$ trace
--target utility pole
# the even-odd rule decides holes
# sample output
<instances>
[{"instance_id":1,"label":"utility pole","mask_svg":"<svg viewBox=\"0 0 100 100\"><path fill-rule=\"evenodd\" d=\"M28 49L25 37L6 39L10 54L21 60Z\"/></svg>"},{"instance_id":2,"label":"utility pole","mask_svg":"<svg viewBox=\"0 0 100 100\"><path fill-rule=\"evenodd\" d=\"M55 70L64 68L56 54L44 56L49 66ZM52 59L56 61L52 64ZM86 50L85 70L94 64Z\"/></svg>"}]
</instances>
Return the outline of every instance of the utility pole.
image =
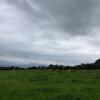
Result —
<instances>
[{"instance_id":1,"label":"utility pole","mask_svg":"<svg viewBox=\"0 0 100 100\"><path fill-rule=\"evenodd\" d=\"M57 66L59 63L58 58L57 60Z\"/></svg>"}]
</instances>

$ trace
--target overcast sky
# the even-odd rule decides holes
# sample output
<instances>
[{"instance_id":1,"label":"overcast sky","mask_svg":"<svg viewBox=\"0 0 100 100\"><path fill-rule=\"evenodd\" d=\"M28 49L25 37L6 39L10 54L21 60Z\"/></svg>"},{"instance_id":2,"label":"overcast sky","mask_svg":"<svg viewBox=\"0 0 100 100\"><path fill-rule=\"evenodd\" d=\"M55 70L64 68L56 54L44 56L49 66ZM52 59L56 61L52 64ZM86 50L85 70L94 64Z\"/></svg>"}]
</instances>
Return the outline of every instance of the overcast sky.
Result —
<instances>
[{"instance_id":1,"label":"overcast sky","mask_svg":"<svg viewBox=\"0 0 100 100\"><path fill-rule=\"evenodd\" d=\"M59 60L59 64L72 65L78 64L82 63L93 62L100 57L100 0L0 0L0 62L7 63L16 63L20 64L37 63L44 63L48 64L52 63L55 64L57 59Z\"/></svg>"}]
</instances>

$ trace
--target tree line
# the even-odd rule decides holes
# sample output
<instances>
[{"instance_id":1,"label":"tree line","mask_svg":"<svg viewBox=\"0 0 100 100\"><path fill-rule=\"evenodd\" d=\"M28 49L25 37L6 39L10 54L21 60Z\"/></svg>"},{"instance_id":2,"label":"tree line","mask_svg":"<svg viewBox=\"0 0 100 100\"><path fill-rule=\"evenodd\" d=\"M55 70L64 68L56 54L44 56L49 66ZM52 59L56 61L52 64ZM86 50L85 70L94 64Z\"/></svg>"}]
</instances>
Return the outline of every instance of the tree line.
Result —
<instances>
[{"instance_id":1,"label":"tree line","mask_svg":"<svg viewBox=\"0 0 100 100\"><path fill-rule=\"evenodd\" d=\"M94 63L90 63L84 64L84 63L79 65L71 66L57 65L50 64L49 66L37 66L39 67L34 66L26 68L22 68L18 66L4 67L2 67L1 65L0 70L76 70L89 69L100 69L100 59L96 60Z\"/></svg>"}]
</instances>

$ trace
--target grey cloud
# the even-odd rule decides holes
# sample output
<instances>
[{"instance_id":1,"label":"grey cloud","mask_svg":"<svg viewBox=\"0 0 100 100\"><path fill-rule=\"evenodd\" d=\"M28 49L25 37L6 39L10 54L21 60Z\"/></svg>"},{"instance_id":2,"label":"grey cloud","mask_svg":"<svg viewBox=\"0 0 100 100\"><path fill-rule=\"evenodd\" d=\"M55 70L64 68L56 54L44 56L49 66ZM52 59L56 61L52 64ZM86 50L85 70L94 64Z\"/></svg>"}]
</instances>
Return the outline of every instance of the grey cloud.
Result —
<instances>
[{"instance_id":1,"label":"grey cloud","mask_svg":"<svg viewBox=\"0 0 100 100\"><path fill-rule=\"evenodd\" d=\"M93 10L95 9L96 5L93 0L83 0L85 1L81 0L54 0L56 1L50 0L45 0L47 1L43 0L43 1L38 0L41 5L42 3L45 8L48 8L48 10L54 17L59 26L59 29L60 27L63 31L67 32L66 31L70 33L71 34L75 35L82 34L82 35L87 34L89 29L91 26L91 17L95 17L91 14L93 14Z\"/></svg>"},{"instance_id":2,"label":"grey cloud","mask_svg":"<svg viewBox=\"0 0 100 100\"><path fill-rule=\"evenodd\" d=\"M99 29L100 25L99 20L100 13L99 12L100 7L100 2L97 0L45 0L0 0L0 60L6 60L18 63L25 62L34 62L51 63L55 63L58 58L61 62L61 64L77 64L85 62L91 62L98 58L100 55L100 51L99 53L100 48L99 43Z\"/></svg>"},{"instance_id":3,"label":"grey cloud","mask_svg":"<svg viewBox=\"0 0 100 100\"><path fill-rule=\"evenodd\" d=\"M52 29L52 25L56 30L56 26L58 31L64 31L65 34L66 32L66 31L71 35L87 35L89 32L92 26L93 20L96 20L95 15L94 15L96 7L99 2L96 0L97 1L91 0L59 0L54 0L56 1L50 0L18 0L5 0L9 3L7 4L12 4L16 6L16 7L24 12L22 13L26 13L28 20L30 20L31 25L35 23L38 27L43 28L47 28L47 29L51 27ZM51 23L52 20L56 21L55 22L55 23ZM98 22L97 20L96 23ZM55 26L53 25L55 24Z\"/></svg>"}]
</instances>

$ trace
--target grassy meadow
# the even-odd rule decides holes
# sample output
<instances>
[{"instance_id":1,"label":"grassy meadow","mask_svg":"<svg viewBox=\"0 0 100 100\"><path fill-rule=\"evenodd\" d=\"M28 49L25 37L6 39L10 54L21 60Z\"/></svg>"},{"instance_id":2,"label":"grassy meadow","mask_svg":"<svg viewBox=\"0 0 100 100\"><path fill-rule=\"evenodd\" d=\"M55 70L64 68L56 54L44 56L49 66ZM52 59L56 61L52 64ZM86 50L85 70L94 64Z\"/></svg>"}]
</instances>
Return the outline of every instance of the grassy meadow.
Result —
<instances>
[{"instance_id":1,"label":"grassy meadow","mask_svg":"<svg viewBox=\"0 0 100 100\"><path fill-rule=\"evenodd\" d=\"M21 70L19 71L0 71L0 100L100 100L100 70L78 71L42 71L27 71L29 70L23 71L25 70L21 71Z\"/></svg>"}]
</instances>

